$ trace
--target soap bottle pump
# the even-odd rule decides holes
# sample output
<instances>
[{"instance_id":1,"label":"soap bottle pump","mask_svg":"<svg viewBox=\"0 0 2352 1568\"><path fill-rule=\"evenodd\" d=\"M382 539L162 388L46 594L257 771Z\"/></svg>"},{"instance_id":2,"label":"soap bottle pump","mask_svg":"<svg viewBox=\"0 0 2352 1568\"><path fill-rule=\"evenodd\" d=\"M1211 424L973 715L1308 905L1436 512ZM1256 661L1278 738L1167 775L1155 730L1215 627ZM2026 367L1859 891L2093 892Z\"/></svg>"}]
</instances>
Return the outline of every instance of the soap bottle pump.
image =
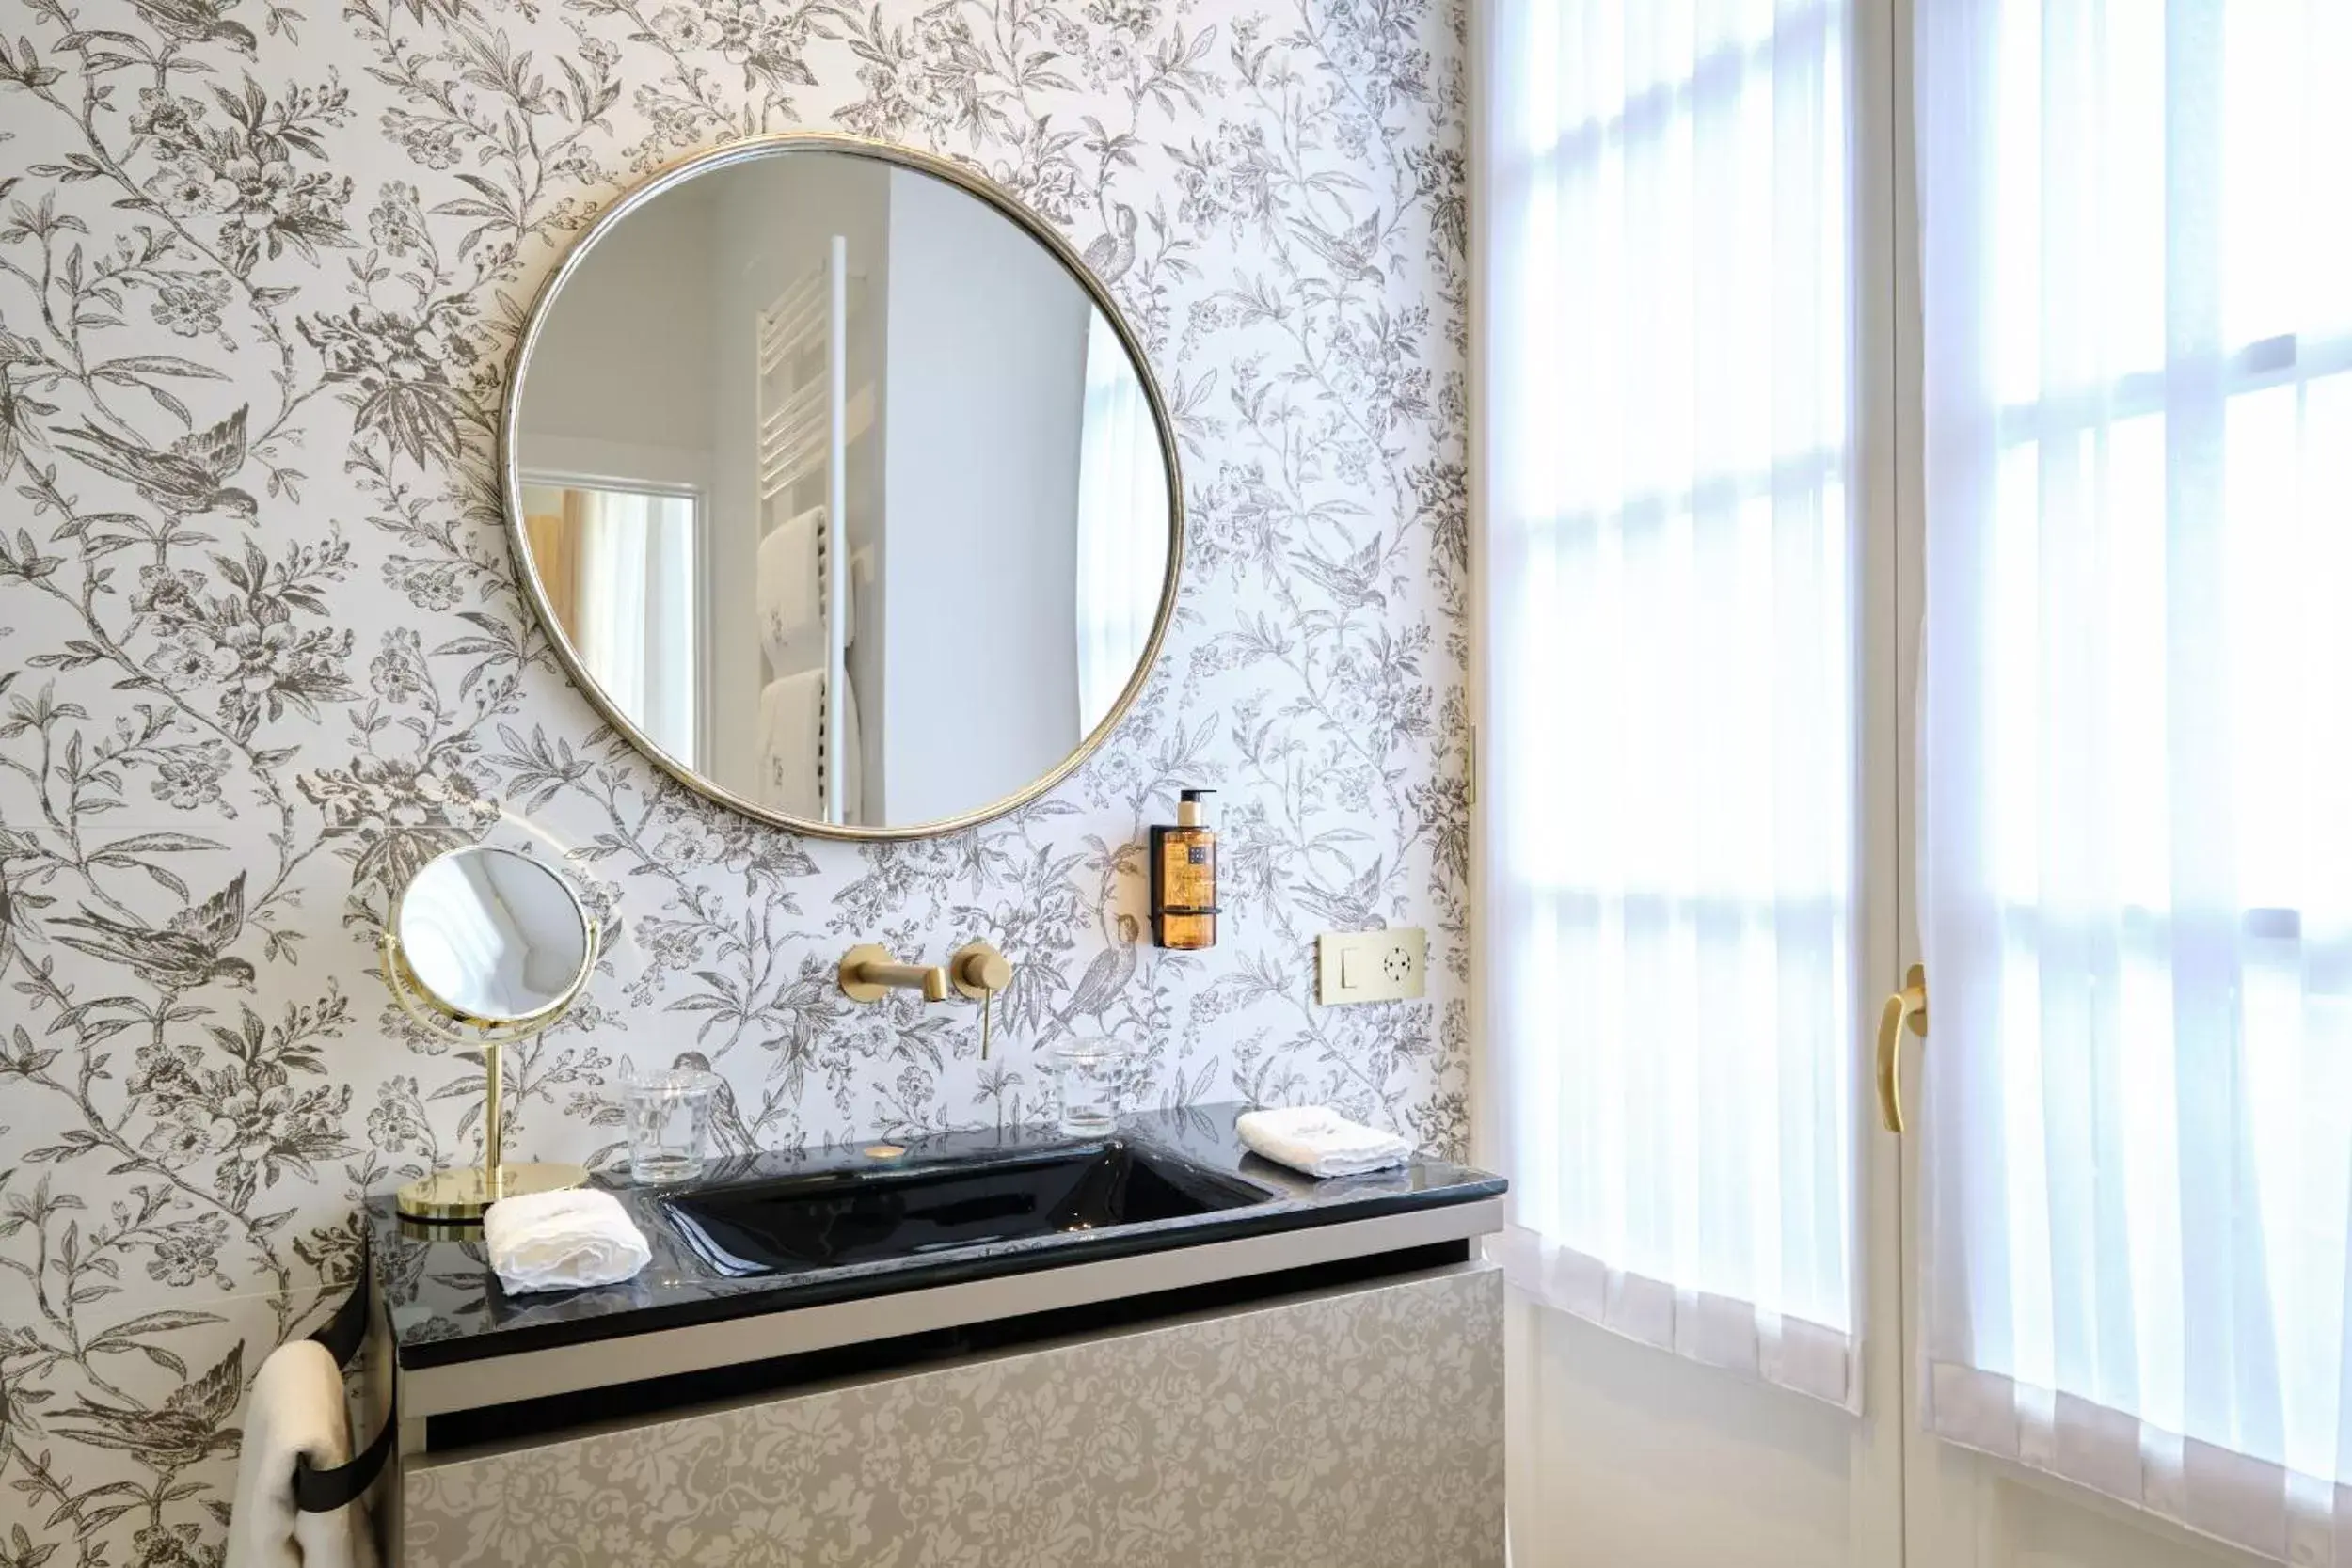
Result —
<instances>
[{"instance_id":1,"label":"soap bottle pump","mask_svg":"<svg viewBox=\"0 0 2352 1568\"><path fill-rule=\"evenodd\" d=\"M1181 791L1176 825L1154 825L1151 831L1151 894L1154 942L1162 948L1195 952L1214 946L1216 937L1216 832L1207 825L1204 799L1215 791L1189 787Z\"/></svg>"}]
</instances>

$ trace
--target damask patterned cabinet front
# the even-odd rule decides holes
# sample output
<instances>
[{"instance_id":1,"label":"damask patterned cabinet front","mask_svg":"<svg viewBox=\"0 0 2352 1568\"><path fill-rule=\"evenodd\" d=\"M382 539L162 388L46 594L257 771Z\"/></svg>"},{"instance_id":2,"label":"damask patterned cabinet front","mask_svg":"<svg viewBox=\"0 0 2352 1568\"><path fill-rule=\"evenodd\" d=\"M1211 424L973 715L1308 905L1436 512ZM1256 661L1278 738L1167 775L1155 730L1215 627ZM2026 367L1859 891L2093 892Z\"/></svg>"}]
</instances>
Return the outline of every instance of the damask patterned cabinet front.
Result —
<instances>
[{"instance_id":1,"label":"damask patterned cabinet front","mask_svg":"<svg viewBox=\"0 0 2352 1568\"><path fill-rule=\"evenodd\" d=\"M1491 1265L1471 1262L851 1382L513 1448L412 1456L397 1484L409 1568L529 1564L550 1568L649 1568L656 1564L848 1568L1499 1568L1503 1560L1502 1280Z\"/></svg>"}]
</instances>

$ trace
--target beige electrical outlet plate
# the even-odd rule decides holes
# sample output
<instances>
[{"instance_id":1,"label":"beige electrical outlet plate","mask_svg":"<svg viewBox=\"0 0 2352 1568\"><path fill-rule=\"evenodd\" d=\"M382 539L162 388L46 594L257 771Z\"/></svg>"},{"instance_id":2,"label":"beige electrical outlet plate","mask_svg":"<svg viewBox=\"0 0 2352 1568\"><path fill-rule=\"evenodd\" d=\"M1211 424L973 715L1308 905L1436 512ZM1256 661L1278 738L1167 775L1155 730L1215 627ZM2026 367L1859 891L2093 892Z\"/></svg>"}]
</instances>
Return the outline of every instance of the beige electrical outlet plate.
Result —
<instances>
[{"instance_id":1,"label":"beige electrical outlet plate","mask_svg":"<svg viewBox=\"0 0 2352 1568\"><path fill-rule=\"evenodd\" d=\"M1317 938L1318 970L1317 1001L1324 1006L1422 998L1425 994L1426 932L1421 927L1393 927L1369 931L1324 933Z\"/></svg>"}]
</instances>

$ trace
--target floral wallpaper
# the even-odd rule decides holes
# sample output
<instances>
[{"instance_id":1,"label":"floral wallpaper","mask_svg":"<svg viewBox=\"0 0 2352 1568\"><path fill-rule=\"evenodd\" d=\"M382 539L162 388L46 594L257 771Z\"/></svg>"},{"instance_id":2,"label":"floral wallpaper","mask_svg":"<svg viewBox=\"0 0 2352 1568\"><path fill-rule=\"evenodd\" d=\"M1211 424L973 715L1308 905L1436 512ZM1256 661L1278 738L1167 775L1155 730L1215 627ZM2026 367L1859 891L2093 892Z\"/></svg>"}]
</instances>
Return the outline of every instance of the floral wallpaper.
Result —
<instances>
[{"instance_id":1,"label":"floral wallpaper","mask_svg":"<svg viewBox=\"0 0 2352 1568\"><path fill-rule=\"evenodd\" d=\"M706 1061L728 1085L717 1135L730 1148L1029 1118L1043 1101L1036 1052L1068 1031L1132 1040L1147 1101L1321 1099L1451 1148L1466 1134L1462 14L1453 0L10 0L0 55L0 1568L217 1562L244 1386L269 1347L314 1323L354 1265L354 1201L479 1148L480 1056L419 1032L386 999L371 942L391 890L439 849L488 838L562 861L612 922L596 983L566 1025L508 1054L511 1135L522 1157L611 1158L617 1062ZM1190 537L1179 622L1142 703L1088 768L1024 812L946 840L866 846L802 839L707 808L617 744L564 679L512 579L493 478L493 435L509 345L540 279L599 205L661 163L729 138L809 126L857 132L963 158L1016 192L1095 256L1143 334L1180 422ZM1223 942L1201 956L1149 947L1140 841L1186 784L1221 791ZM986 1062L970 1006L848 1006L832 969L856 939L932 959L981 935L1018 964ZM1433 928L1428 1002L1325 1011L1312 1005L1312 934L1388 922Z\"/></svg>"}]
</instances>

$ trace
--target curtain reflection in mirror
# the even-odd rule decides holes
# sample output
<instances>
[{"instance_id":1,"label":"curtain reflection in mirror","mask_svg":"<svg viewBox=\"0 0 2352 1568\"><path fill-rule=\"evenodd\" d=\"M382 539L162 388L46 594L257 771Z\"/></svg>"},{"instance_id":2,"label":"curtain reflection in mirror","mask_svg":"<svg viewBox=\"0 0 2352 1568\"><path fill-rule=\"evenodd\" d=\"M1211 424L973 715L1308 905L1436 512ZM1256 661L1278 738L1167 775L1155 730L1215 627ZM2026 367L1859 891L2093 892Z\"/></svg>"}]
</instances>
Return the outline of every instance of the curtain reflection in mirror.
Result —
<instances>
[{"instance_id":1,"label":"curtain reflection in mirror","mask_svg":"<svg viewBox=\"0 0 2352 1568\"><path fill-rule=\"evenodd\" d=\"M580 659L608 696L655 744L681 761L699 761L701 688L696 504L690 495L552 483L526 484L527 530L548 599Z\"/></svg>"},{"instance_id":2,"label":"curtain reflection in mirror","mask_svg":"<svg viewBox=\"0 0 2352 1568\"><path fill-rule=\"evenodd\" d=\"M1086 734L1110 712L1136 670L1156 618L1165 563L1168 499L1155 421L1125 347L1109 321L1097 310L1089 328L1080 458L1076 586L1079 733Z\"/></svg>"}]
</instances>

